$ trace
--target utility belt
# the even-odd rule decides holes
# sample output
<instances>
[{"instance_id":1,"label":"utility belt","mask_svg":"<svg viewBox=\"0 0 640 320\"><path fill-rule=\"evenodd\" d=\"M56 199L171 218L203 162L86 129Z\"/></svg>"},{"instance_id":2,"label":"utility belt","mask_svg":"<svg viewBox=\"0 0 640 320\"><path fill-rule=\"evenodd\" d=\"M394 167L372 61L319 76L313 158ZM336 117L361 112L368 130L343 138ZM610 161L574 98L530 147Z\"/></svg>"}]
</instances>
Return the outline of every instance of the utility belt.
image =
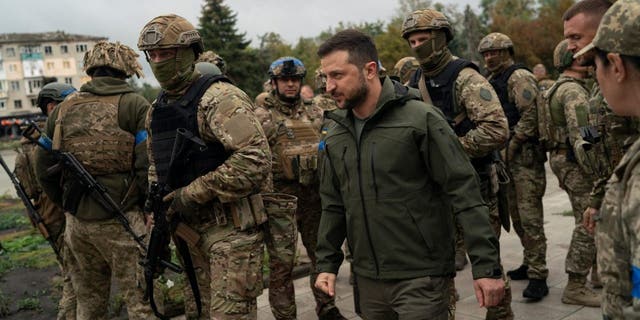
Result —
<instances>
[{"instance_id":1,"label":"utility belt","mask_svg":"<svg viewBox=\"0 0 640 320\"><path fill-rule=\"evenodd\" d=\"M250 196L242 198L234 202L224 204L216 200L190 213L182 215L182 219L187 225L210 226L227 226L230 222L236 228L242 231L254 229L261 225L267 221L267 216L261 194L255 194Z\"/></svg>"}]
</instances>

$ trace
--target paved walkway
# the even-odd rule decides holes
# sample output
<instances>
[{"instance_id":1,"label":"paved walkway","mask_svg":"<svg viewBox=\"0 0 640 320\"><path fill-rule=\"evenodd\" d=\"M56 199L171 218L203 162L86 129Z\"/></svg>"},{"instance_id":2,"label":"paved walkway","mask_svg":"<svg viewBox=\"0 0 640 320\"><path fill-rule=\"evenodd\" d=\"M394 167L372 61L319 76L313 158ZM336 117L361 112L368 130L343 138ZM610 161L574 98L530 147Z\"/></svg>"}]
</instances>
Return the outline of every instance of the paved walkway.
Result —
<instances>
[{"instance_id":1,"label":"paved walkway","mask_svg":"<svg viewBox=\"0 0 640 320\"><path fill-rule=\"evenodd\" d=\"M587 320L601 320L600 308L594 308L566 305L561 302L561 295L567 281L567 276L564 271L564 262L574 224L574 217L561 215L570 208L568 197L558 186L557 178L547 169L547 190L544 198L545 222L545 232L548 240L547 259L549 270L548 284L550 288L550 293L545 299L536 303L528 303L521 295L528 281L512 281L513 302L512 307L517 319L535 319L554 320L558 319ZM456 276L456 285L459 291L460 297L457 307L456 320L484 319L485 310L479 308L473 293L470 268L469 265ZM352 288L348 283L348 276L349 266L345 262L340 270L337 282L337 304L344 316L350 319L360 319L354 312ZM314 309L315 303L309 287L309 278L303 278L295 281L296 298L298 315L298 319L303 320L317 319ZM519 266L522 260L522 248L515 232L507 233L503 231L501 242L502 259L505 270L513 269ZM258 298L258 320L269 320L274 319L269 308L267 290Z\"/></svg>"}]
</instances>

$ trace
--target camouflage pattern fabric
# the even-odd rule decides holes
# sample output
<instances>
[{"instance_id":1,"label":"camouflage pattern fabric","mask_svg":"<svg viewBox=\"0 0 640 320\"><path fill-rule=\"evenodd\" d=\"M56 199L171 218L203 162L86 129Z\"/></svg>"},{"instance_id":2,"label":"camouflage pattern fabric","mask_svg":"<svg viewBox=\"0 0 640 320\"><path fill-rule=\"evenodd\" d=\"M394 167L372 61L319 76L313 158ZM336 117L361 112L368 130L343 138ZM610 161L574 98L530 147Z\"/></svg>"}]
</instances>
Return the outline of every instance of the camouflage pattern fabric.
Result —
<instances>
[{"instance_id":1,"label":"camouflage pattern fabric","mask_svg":"<svg viewBox=\"0 0 640 320\"><path fill-rule=\"evenodd\" d=\"M600 211L601 219L596 225L596 234L595 239L598 250L597 263L603 287L602 314L610 319L640 319L640 300L637 294L638 286L635 280L638 274L640 265L639 247L640 241L640 223L638 214L638 207L640 203L640 141L636 141L615 170L607 185L607 191Z\"/></svg>"},{"instance_id":2,"label":"camouflage pattern fabric","mask_svg":"<svg viewBox=\"0 0 640 320\"><path fill-rule=\"evenodd\" d=\"M92 50L85 53L83 64L83 70L89 72L93 69L99 67L109 67L121 71L128 77L135 75L139 78L143 76L142 67L137 59L139 55L129 47L118 42L113 43L105 41L99 41L94 46Z\"/></svg>"},{"instance_id":3,"label":"camouflage pattern fabric","mask_svg":"<svg viewBox=\"0 0 640 320\"><path fill-rule=\"evenodd\" d=\"M554 80L550 79L546 78L548 79L542 79L537 82L539 91L545 91L551 87L555 82Z\"/></svg>"},{"instance_id":4,"label":"camouflage pattern fabric","mask_svg":"<svg viewBox=\"0 0 640 320\"><path fill-rule=\"evenodd\" d=\"M197 118L199 134L205 142L220 141L231 154L227 160L215 170L199 177L185 187L184 196L194 203L210 206L210 211L202 208L198 212L214 214L215 203L230 203L252 194L256 190L268 191L271 187L270 183L271 155L268 143L260 124L252 111L254 107L249 98L242 90L228 83L216 82L208 88L198 104ZM256 298L262 290L262 233L253 231L240 232L234 229L231 223L221 227L208 218L188 225L198 232L202 240L198 247L191 250L197 270L203 301L203 320L212 317L218 319L257 319ZM154 158L150 156L149 181L157 181ZM150 113L147 113L146 128L150 127ZM210 272L214 277L209 279L206 272ZM153 155L149 142L149 154Z\"/></svg>"},{"instance_id":5,"label":"camouflage pattern fabric","mask_svg":"<svg viewBox=\"0 0 640 320\"><path fill-rule=\"evenodd\" d=\"M70 254L68 264L72 282L77 295L77 319L107 319L107 314L112 275L115 280L126 304L129 319L149 319L153 317L153 313L147 302L143 302L144 288L144 280L142 267L138 263L140 256L140 250L130 235L124 229L121 224L114 219L99 221L82 221L71 215L67 215L65 238ZM130 211L125 214L130 222L133 230L139 235L145 235L145 229L142 212L136 211Z\"/></svg>"}]
</instances>

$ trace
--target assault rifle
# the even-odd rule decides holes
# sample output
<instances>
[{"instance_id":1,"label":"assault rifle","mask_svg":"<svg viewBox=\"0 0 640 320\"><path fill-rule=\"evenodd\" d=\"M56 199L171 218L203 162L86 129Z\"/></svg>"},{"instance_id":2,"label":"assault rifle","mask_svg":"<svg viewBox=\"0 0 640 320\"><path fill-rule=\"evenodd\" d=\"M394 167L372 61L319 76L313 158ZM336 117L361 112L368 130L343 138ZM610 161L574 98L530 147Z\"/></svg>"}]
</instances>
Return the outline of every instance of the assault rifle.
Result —
<instances>
[{"instance_id":1,"label":"assault rifle","mask_svg":"<svg viewBox=\"0 0 640 320\"><path fill-rule=\"evenodd\" d=\"M87 193L106 210L112 213L143 251L143 255L147 255L145 243L143 241L144 236L138 236L132 228L128 219L120 207L109 194L104 186L97 181L83 166L72 153L53 150L51 148L51 140L45 135L42 132L36 123L32 122L23 132L24 137L37 144L46 151L54 155L60 162L48 170L54 171L64 168L72 177L73 181L81 186L82 191ZM159 264L177 273L181 273L183 268L169 261L161 260Z\"/></svg>"},{"instance_id":2,"label":"assault rifle","mask_svg":"<svg viewBox=\"0 0 640 320\"><path fill-rule=\"evenodd\" d=\"M49 230L45 224L44 221L31 201L24 188L16 177L9 168L1 155L0 156L0 163L12 182L20 199L21 199L27 210L28 216L33 226L38 229L44 238L48 241L54 252L60 261L62 260L59 249L56 244Z\"/></svg>"}]
</instances>

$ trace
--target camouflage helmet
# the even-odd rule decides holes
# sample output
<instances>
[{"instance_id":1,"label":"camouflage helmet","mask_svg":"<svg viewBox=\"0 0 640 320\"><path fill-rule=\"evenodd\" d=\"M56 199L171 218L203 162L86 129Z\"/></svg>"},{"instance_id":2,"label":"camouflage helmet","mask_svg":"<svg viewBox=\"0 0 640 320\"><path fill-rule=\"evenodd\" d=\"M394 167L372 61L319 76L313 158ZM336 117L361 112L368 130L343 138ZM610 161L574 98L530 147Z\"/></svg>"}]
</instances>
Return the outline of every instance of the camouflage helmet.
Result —
<instances>
[{"instance_id":1,"label":"camouflage helmet","mask_svg":"<svg viewBox=\"0 0 640 320\"><path fill-rule=\"evenodd\" d=\"M481 54L487 51L494 50L509 50L512 54L514 45L512 41L507 35L497 32L493 32L484 37L480 42L478 46L478 52Z\"/></svg>"},{"instance_id":2,"label":"camouflage helmet","mask_svg":"<svg viewBox=\"0 0 640 320\"><path fill-rule=\"evenodd\" d=\"M595 47L603 51L610 53L617 53L628 56L640 57L640 3L636 0L619 0L612 5L605 14L602 19L595 36L592 42L573 56L577 58Z\"/></svg>"},{"instance_id":3,"label":"camouflage helmet","mask_svg":"<svg viewBox=\"0 0 640 320\"><path fill-rule=\"evenodd\" d=\"M402 27L402 38L408 39L410 34L417 31L440 30L442 29L446 35L447 43L453 39L453 30L448 20L441 12L432 9L416 10L408 16L404 21Z\"/></svg>"},{"instance_id":4,"label":"camouflage helmet","mask_svg":"<svg viewBox=\"0 0 640 320\"><path fill-rule=\"evenodd\" d=\"M392 75L398 77L402 83L408 82L413 73L420 67L418 60L414 57L409 56L401 59L396 63L392 71Z\"/></svg>"},{"instance_id":5,"label":"camouflage helmet","mask_svg":"<svg viewBox=\"0 0 640 320\"><path fill-rule=\"evenodd\" d=\"M68 84L64 83L57 82L53 82L47 84L42 87L38 95L36 103L45 115L47 114L47 105L50 101L61 102L70 94L76 91L74 87Z\"/></svg>"},{"instance_id":6,"label":"camouflage helmet","mask_svg":"<svg viewBox=\"0 0 640 320\"><path fill-rule=\"evenodd\" d=\"M315 70L315 77L314 75L316 89L324 91L326 90L327 83L327 79L326 75L320 67Z\"/></svg>"},{"instance_id":7,"label":"camouflage helmet","mask_svg":"<svg viewBox=\"0 0 640 320\"><path fill-rule=\"evenodd\" d=\"M197 61L198 62L206 62L215 64L220 70L222 73L226 73L226 62L221 56L214 52L210 50L207 51L203 52L199 57Z\"/></svg>"},{"instance_id":8,"label":"camouflage helmet","mask_svg":"<svg viewBox=\"0 0 640 320\"><path fill-rule=\"evenodd\" d=\"M304 78L306 74L306 70L303 63L299 59L292 57L288 56L279 58L272 63L269 68L268 73L271 79L274 79L282 77L295 77Z\"/></svg>"},{"instance_id":9,"label":"camouflage helmet","mask_svg":"<svg viewBox=\"0 0 640 320\"><path fill-rule=\"evenodd\" d=\"M197 56L204 51L203 41L199 33L193 25L184 18L174 14L169 14L156 17L146 24L141 31L138 42L138 46L139 50L144 51L155 49L179 48L184 47L192 47Z\"/></svg>"},{"instance_id":10,"label":"camouflage helmet","mask_svg":"<svg viewBox=\"0 0 640 320\"><path fill-rule=\"evenodd\" d=\"M124 73L128 77L135 75L139 78L143 75L141 66L137 59L139 55L131 48L118 42L113 43L105 41L99 41L93 48L85 53L83 62L84 70L88 75L92 75L95 68L102 67L108 67Z\"/></svg>"},{"instance_id":11,"label":"camouflage helmet","mask_svg":"<svg viewBox=\"0 0 640 320\"><path fill-rule=\"evenodd\" d=\"M568 50L568 39L565 39L558 43L558 44L554 50L553 58L554 66L559 72L562 72L572 65L573 61L574 61L572 52Z\"/></svg>"},{"instance_id":12,"label":"camouflage helmet","mask_svg":"<svg viewBox=\"0 0 640 320\"><path fill-rule=\"evenodd\" d=\"M217 75L221 75L223 74L221 70L214 63L201 61L202 62L197 62L195 65L195 69L200 73L204 75L208 75L209 74L217 76Z\"/></svg>"}]
</instances>

